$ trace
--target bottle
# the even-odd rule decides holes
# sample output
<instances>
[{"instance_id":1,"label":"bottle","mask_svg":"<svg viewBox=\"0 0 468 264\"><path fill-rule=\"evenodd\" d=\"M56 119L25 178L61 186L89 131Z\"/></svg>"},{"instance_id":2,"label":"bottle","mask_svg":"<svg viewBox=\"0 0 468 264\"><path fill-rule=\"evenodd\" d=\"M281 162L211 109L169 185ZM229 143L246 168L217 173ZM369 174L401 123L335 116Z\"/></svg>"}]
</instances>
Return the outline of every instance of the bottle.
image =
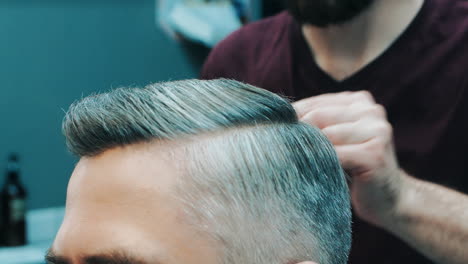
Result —
<instances>
[{"instance_id":1,"label":"bottle","mask_svg":"<svg viewBox=\"0 0 468 264\"><path fill-rule=\"evenodd\" d=\"M20 181L19 160L18 156L15 154L10 154L8 161L5 182L1 189L1 200L2 208L1 206L2 238L3 246L20 246L26 244L26 191Z\"/></svg>"}]
</instances>

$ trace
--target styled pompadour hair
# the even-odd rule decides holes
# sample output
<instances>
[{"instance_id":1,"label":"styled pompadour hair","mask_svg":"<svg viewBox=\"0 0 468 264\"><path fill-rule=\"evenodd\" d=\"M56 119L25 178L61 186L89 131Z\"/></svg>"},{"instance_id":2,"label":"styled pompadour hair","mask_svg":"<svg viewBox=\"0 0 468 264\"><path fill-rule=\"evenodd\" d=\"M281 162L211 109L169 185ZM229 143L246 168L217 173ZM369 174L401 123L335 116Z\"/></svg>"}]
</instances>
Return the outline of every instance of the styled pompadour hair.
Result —
<instances>
[{"instance_id":1,"label":"styled pompadour hair","mask_svg":"<svg viewBox=\"0 0 468 264\"><path fill-rule=\"evenodd\" d=\"M121 88L105 93L84 98L70 107L63 122L63 130L70 151L80 157L94 156L112 148L136 143L161 141L178 143L171 155L184 157L182 167L184 178L180 183L178 196L185 204L184 208L195 226L206 232L218 241L223 253L220 263L239 264L285 264L297 261L313 260L323 264L346 264L351 242L351 215L348 189L344 174L332 146L319 130L298 121L295 111L287 100L270 92L233 80L220 79L210 81L192 80L158 83L142 88Z\"/></svg>"}]
</instances>

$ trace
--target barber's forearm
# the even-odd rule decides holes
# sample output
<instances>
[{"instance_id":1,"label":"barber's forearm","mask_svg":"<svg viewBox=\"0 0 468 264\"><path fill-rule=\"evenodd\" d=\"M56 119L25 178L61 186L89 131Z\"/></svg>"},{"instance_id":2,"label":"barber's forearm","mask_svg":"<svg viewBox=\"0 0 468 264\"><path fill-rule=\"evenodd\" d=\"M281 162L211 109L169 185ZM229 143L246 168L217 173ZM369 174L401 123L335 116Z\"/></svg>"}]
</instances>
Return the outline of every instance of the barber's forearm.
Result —
<instances>
[{"instance_id":1,"label":"barber's forearm","mask_svg":"<svg viewBox=\"0 0 468 264\"><path fill-rule=\"evenodd\" d=\"M441 186L419 180L402 173L403 182L401 196L398 203L393 212L384 218L384 222L379 224L384 228L393 233L411 245L423 254L437 263L450 264L457 264L468 263L468 196Z\"/></svg>"}]
</instances>

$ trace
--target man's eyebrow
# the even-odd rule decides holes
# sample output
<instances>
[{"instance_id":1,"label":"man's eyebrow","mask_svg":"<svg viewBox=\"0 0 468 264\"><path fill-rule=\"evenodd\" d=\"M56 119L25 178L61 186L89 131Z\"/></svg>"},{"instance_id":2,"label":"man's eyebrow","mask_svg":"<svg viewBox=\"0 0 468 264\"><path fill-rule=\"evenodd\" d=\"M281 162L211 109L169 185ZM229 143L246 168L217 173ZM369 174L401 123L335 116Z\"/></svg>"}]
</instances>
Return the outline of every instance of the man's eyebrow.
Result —
<instances>
[{"instance_id":1,"label":"man's eyebrow","mask_svg":"<svg viewBox=\"0 0 468 264\"><path fill-rule=\"evenodd\" d=\"M47 250L47 252L45 256L45 259L46 263L57 264L70 264L71 262L66 258L57 256L53 251L52 247L51 249Z\"/></svg>"},{"instance_id":2,"label":"man's eyebrow","mask_svg":"<svg viewBox=\"0 0 468 264\"><path fill-rule=\"evenodd\" d=\"M149 263L142 260L143 259L133 256L132 256L122 252L117 251L109 253L90 256L85 256L83 259L85 264L147 264ZM161 262L151 262L155 264L159 264Z\"/></svg>"},{"instance_id":3,"label":"man's eyebrow","mask_svg":"<svg viewBox=\"0 0 468 264\"><path fill-rule=\"evenodd\" d=\"M108 253L92 255L88 256L84 256L80 258L80 263L89 264L147 264L149 263L138 257L129 255L129 254L119 251L113 251ZM54 264L71 264L68 258L55 255L51 248L47 253L45 258L49 263ZM158 261L154 260L150 263L155 264L162 264Z\"/></svg>"}]
</instances>

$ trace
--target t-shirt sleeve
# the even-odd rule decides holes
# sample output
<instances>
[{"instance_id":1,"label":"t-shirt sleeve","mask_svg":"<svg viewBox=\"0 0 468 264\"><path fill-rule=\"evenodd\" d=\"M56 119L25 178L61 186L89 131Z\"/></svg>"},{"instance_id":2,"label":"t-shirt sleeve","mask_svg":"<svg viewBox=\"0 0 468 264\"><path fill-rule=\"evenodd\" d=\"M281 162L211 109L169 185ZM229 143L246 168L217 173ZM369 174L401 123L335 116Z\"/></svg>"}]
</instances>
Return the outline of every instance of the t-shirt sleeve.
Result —
<instances>
[{"instance_id":1,"label":"t-shirt sleeve","mask_svg":"<svg viewBox=\"0 0 468 264\"><path fill-rule=\"evenodd\" d=\"M245 64L245 59L247 59L243 53L244 34L241 29L229 35L229 36L218 44L214 48L210 53L203 66L200 74L200 78L205 80L210 79L224 78L239 79L242 75L242 64Z\"/></svg>"}]
</instances>

